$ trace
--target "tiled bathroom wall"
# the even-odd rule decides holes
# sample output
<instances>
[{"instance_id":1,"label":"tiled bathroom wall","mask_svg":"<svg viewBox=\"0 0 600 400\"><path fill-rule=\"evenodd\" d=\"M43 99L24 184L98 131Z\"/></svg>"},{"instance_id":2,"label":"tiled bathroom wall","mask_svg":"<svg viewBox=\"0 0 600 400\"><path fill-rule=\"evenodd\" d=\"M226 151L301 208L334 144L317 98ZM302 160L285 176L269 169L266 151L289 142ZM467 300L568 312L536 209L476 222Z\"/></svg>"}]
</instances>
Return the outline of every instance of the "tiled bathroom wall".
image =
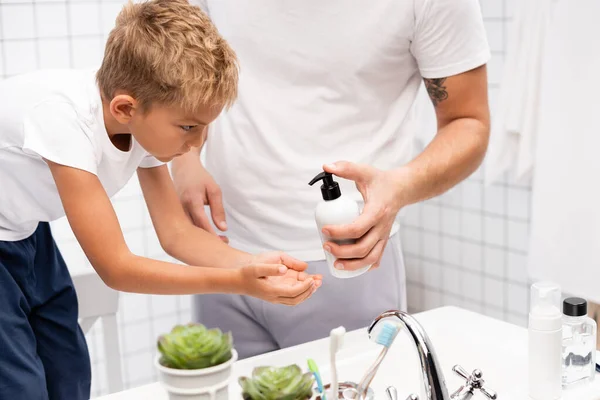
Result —
<instances>
[{"instance_id":1,"label":"tiled bathroom wall","mask_svg":"<svg viewBox=\"0 0 600 400\"><path fill-rule=\"evenodd\" d=\"M402 232L409 284L409 306L411 311L419 311L447 304L457 305L516 323L525 324L528 305L528 287L525 267L529 219L530 188L506 181L484 188L480 169L465 182L441 197L409 208L402 222ZM94 67L100 62L105 39L124 0L0 0L0 78L41 68ZM156 337L177 323L189 321L190 315L190 297L152 296L123 294L118 318L120 326L124 381L127 388L154 381L155 375L152 364ZM165 259L152 228L136 178L112 200L130 248L137 254ZM507 30L517 0L480 0L493 56L489 65L490 95L492 111L499 91ZM67 262L72 266L84 266L88 263L64 219L53 223L53 230ZM96 326L88 336L94 372L93 395L106 393L101 329Z\"/></svg>"},{"instance_id":2,"label":"tiled bathroom wall","mask_svg":"<svg viewBox=\"0 0 600 400\"><path fill-rule=\"evenodd\" d=\"M531 185L516 184L506 177L499 182L489 186L483 184L483 166L464 182L442 196L411 207L403 223L402 235L407 267L409 307L413 312L443 305L455 305L522 325L526 324L529 304L526 266L530 213ZM517 1L480 0L493 59L488 65L490 105L493 117L502 77L502 71L507 35Z\"/></svg>"}]
</instances>

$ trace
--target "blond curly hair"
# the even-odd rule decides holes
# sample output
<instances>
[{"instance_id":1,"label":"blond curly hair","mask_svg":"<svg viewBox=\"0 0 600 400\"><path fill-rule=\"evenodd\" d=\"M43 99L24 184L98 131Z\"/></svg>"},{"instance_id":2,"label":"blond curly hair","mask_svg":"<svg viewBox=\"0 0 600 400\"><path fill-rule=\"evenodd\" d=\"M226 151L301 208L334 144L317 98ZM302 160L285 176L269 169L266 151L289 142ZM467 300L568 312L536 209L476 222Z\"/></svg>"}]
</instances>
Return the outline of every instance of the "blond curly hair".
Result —
<instances>
[{"instance_id":1,"label":"blond curly hair","mask_svg":"<svg viewBox=\"0 0 600 400\"><path fill-rule=\"evenodd\" d=\"M130 0L118 15L114 29L110 33L106 44L103 62L97 74L97 80L102 96L110 101L118 91L123 91L135 98L145 110L155 103L163 105L180 107L190 113L203 106L230 107L237 97L238 67L235 53L221 36L206 14L198 7L185 0L151 0L135 4Z\"/></svg>"}]
</instances>

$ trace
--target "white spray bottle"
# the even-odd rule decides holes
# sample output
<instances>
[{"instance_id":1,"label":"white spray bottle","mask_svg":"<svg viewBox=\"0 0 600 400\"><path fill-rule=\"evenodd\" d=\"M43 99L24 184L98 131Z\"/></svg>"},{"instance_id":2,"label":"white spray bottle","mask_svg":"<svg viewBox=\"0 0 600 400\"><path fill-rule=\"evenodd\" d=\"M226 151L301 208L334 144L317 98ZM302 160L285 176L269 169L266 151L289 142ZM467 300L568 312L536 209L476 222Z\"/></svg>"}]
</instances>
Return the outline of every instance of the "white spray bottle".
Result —
<instances>
[{"instance_id":1,"label":"white spray bottle","mask_svg":"<svg viewBox=\"0 0 600 400\"><path fill-rule=\"evenodd\" d=\"M322 243L329 241L339 244L353 244L357 241L355 239L333 240L322 233L322 228L327 225L342 225L352 223L360 214L359 206L357 202L350 198L342 195L339 185L333 178L332 173L321 172L311 180L310 185L312 185L320 180L324 181L321 187L322 197L324 201L319 203L315 211L315 217ZM336 260L332 254L325 252L326 259L331 275L338 278L353 278L365 273L370 269L371 265L353 271L341 270L335 268L334 264Z\"/></svg>"}]
</instances>

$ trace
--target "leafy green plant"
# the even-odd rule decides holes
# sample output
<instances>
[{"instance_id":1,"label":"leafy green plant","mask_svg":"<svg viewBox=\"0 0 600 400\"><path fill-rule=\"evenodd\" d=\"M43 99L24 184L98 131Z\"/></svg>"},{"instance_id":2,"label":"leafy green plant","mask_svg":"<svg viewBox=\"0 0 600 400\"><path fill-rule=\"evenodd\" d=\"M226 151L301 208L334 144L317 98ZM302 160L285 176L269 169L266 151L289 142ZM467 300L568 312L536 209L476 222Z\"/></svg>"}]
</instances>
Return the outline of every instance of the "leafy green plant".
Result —
<instances>
[{"instance_id":1,"label":"leafy green plant","mask_svg":"<svg viewBox=\"0 0 600 400\"><path fill-rule=\"evenodd\" d=\"M173 328L170 333L160 336L157 345L159 352L161 353L160 364L168 368L181 369L200 369L215 366L223 363L231 359L233 340L231 333L224 333L219 329L207 329L204 325L191 323L187 325L178 325Z\"/></svg>"},{"instance_id":2,"label":"leafy green plant","mask_svg":"<svg viewBox=\"0 0 600 400\"><path fill-rule=\"evenodd\" d=\"M239 383L243 390L243 398L246 400L304 400L312 397L312 389L314 382L313 374L310 372L303 373L301 369L298 365L293 364L285 367L258 367L254 368L251 378L245 377L239 377Z\"/></svg>"}]
</instances>

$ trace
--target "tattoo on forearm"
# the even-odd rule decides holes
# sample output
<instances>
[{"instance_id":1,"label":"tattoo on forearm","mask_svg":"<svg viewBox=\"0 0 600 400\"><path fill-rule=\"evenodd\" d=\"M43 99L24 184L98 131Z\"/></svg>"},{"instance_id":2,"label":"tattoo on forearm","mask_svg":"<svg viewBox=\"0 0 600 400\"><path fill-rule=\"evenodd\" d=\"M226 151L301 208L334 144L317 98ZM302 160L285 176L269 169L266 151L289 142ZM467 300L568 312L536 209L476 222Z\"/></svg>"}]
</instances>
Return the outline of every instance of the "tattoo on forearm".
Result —
<instances>
[{"instance_id":1,"label":"tattoo on forearm","mask_svg":"<svg viewBox=\"0 0 600 400\"><path fill-rule=\"evenodd\" d=\"M428 93L432 101L434 106L437 106L441 102L448 98L448 93L445 86L442 86L447 78L438 78L434 79L423 79Z\"/></svg>"}]
</instances>

